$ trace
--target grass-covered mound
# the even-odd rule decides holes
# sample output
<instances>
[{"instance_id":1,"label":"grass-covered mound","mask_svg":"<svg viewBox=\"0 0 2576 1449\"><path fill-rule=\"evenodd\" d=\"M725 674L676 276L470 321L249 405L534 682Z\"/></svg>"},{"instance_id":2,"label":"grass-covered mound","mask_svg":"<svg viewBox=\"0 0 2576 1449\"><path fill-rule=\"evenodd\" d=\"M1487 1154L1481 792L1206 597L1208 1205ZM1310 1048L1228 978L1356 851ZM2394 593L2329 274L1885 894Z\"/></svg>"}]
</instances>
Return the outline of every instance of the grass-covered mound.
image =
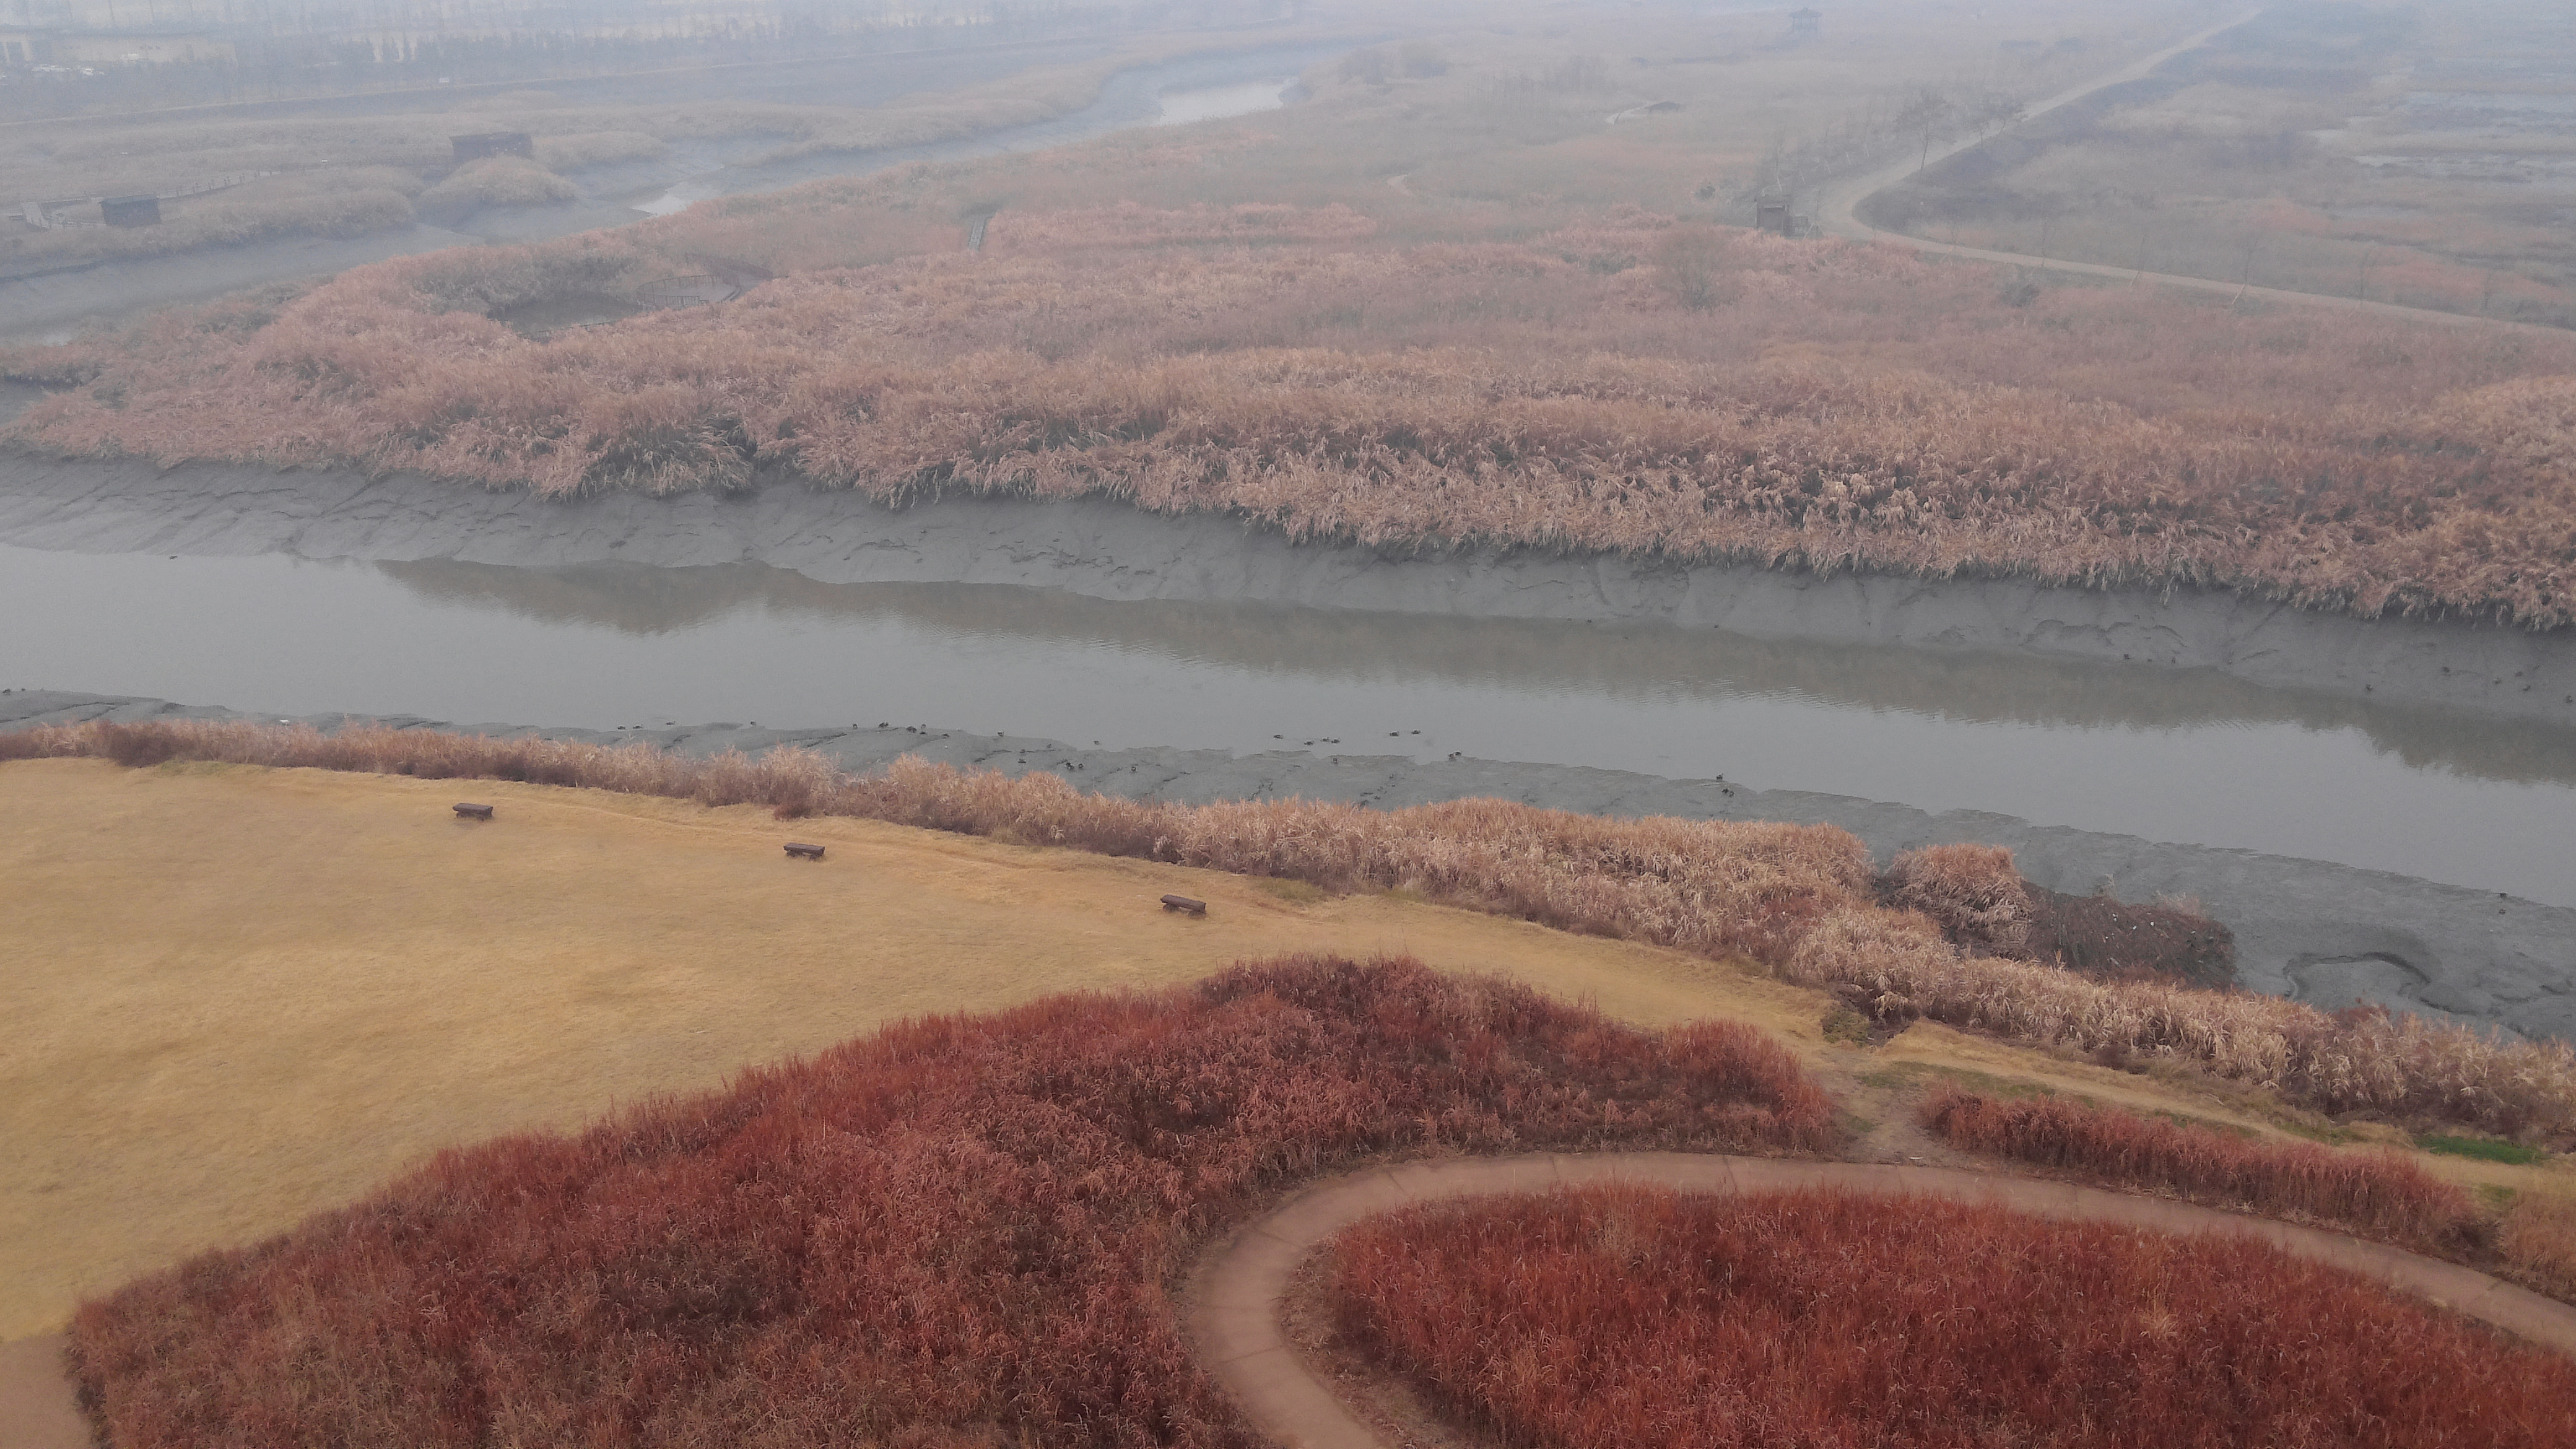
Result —
<instances>
[{"instance_id":1,"label":"grass-covered mound","mask_svg":"<svg viewBox=\"0 0 2576 1449\"><path fill-rule=\"evenodd\" d=\"M2056 1224L1988 1206L1804 1192L1717 1198L1630 1187L1424 1206L1357 1225L1338 1240L1326 1280L1339 1335L1447 1411L1510 1444L1572 1449L1714 1449L1718 1446L2137 1446L2534 1446L2563 1444L2576 1415L2576 1365L2246 1237L2156 1235L2121 1226Z\"/></svg>"},{"instance_id":2,"label":"grass-covered mound","mask_svg":"<svg viewBox=\"0 0 2576 1449\"><path fill-rule=\"evenodd\" d=\"M72 1328L79 1389L119 1449L225 1445L1114 1445L1250 1446L1258 1441L1187 1355L1167 1290L1198 1242L1289 1182L1380 1155L1608 1146L1760 1151L1827 1147L1837 1136L1829 1103L1782 1048L1748 1027L1718 1022L1653 1036L1498 982L1441 977L1413 963L1303 959L1245 967L1166 995L1058 997L1001 1015L923 1019L742 1080L723 1094L641 1106L576 1137L525 1136L449 1153L369 1200L248 1250L210 1254L83 1307Z\"/></svg>"}]
</instances>

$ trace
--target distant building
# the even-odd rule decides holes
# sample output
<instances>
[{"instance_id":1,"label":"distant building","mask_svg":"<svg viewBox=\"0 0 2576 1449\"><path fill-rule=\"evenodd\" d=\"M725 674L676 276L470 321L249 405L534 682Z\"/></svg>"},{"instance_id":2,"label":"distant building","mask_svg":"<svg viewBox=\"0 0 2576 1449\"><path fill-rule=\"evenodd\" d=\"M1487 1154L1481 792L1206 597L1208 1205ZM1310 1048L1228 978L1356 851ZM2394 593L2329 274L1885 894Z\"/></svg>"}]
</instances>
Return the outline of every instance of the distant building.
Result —
<instances>
[{"instance_id":1,"label":"distant building","mask_svg":"<svg viewBox=\"0 0 2576 1449\"><path fill-rule=\"evenodd\" d=\"M233 59L233 44L199 31L120 31L116 32L58 32L49 37L49 59L58 64L98 66L155 64Z\"/></svg>"},{"instance_id":2,"label":"distant building","mask_svg":"<svg viewBox=\"0 0 2576 1449\"><path fill-rule=\"evenodd\" d=\"M1817 39L1821 36L1821 12L1812 7L1805 7L1791 13L1789 38L1794 42Z\"/></svg>"}]
</instances>

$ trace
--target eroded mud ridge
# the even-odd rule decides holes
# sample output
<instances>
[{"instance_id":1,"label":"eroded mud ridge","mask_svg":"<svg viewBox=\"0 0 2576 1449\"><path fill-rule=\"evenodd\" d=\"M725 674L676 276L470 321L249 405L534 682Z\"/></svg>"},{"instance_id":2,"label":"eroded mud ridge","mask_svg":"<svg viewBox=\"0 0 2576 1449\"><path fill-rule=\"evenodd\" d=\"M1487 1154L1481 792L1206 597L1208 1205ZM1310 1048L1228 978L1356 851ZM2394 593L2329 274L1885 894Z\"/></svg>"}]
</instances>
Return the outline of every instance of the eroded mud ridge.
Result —
<instances>
[{"instance_id":1,"label":"eroded mud ridge","mask_svg":"<svg viewBox=\"0 0 2576 1449\"><path fill-rule=\"evenodd\" d=\"M1519 551L1430 554L1339 544L1294 544L1277 531L1235 517L1154 515L1109 500L1039 503L944 499L899 509L787 482L736 495L616 495L563 502L424 479L193 463L162 470L145 461L67 461L0 454L0 543L86 552L263 553L385 561L440 559L537 567L604 561L673 566L758 561L829 583L966 582L1052 587L1106 599L1237 600L1411 613L1583 620L1652 619L1767 638L2001 652L2215 669L2258 684L2576 725L2576 634L2416 620L2362 620L2213 592L2089 591L2002 580L1928 580Z\"/></svg>"},{"instance_id":2,"label":"eroded mud ridge","mask_svg":"<svg viewBox=\"0 0 2576 1449\"><path fill-rule=\"evenodd\" d=\"M2164 894L2193 895L2236 934L2242 985L2333 1009L2361 1002L2576 1041L2576 910L2331 863L2034 824L1982 811L1939 812L1833 795L1570 766L1286 751L1248 756L1170 748L1098 750L1032 737L970 734L933 727L778 729L730 724L610 732L395 718L380 723L628 744L640 740L697 754L799 743L827 753L853 772L876 768L906 753L953 765L1053 773L1089 791L1186 802L1297 797L1391 808L1468 797L1497 797L1590 814L1831 824L1854 832L1882 864L1900 850L1955 840L2011 846L2031 881L2077 895L2108 885L2124 900L2147 901ZM95 719L280 718L142 699L24 690L0 695L0 729ZM328 730L352 717L331 714L308 721Z\"/></svg>"}]
</instances>

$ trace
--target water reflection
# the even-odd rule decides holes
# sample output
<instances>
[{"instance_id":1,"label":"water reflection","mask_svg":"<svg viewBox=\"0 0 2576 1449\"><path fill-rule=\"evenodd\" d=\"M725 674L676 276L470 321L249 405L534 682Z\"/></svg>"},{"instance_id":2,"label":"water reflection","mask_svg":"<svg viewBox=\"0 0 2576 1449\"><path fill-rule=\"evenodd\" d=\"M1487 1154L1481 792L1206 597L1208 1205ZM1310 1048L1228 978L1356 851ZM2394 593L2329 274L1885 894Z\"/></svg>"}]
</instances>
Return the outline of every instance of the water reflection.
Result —
<instances>
[{"instance_id":1,"label":"water reflection","mask_svg":"<svg viewBox=\"0 0 2576 1449\"><path fill-rule=\"evenodd\" d=\"M1580 804L1591 767L2002 814L2046 824L2314 858L2576 905L2576 732L2262 690L2215 674L1858 647L1765 643L1680 627L1475 620L1239 604L1109 603L1048 590L966 585L825 585L770 567L514 569L449 563L375 565L291 559L58 554L0 546L0 687L50 687L267 709L587 726L735 721L804 727L891 722L1109 746L1500 760L1559 766L1552 797Z\"/></svg>"},{"instance_id":2,"label":"water reflection","mask_svg":"<svg viewBox=\"0 0 2576 1449\"><path fill-rule=\"evenodd\" d=\"M1283 76L1227 85L1168 91L1158 97L1159 113L1155 125L1176 125L1241 116L1285 107L1285 94L1292 81Z\"/></svg>"},{"instance_id":3,"label":"water reflection","mask_svg":"<svg viewBox=\"0 0 2576 1449\"><path fill-rule=\"evenodd\" d=\"M1601 696L1634 701L1777 697L1968 723L2163 730L2286 725L2313 732L2354 732L2411 770L2436 769L2494 781L2576 784L2576 731L2530 722L2481 719L2442 711L2266 688L2217 672L1854 645L1772 642L1657 623L1597 624L1321 610L1249 603L1111 602L1045 590L974 584L828 584L757 563L694 568L599 565L547 570L435 561L377 565L424 600L501 610L535 620L652 637L752 615L817 624L891 624L964 640L1104 650L1125 656L1350 682L1429 682Z\"/></svg>"}]
</instances>

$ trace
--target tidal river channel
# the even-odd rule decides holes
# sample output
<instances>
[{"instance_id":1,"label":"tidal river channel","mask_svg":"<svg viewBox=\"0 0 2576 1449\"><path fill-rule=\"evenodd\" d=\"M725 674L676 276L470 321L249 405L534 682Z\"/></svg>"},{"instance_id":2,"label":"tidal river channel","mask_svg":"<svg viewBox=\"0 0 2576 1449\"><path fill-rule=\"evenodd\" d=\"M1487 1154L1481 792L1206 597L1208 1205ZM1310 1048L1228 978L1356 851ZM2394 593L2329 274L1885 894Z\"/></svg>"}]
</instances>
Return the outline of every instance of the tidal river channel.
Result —
<instances>
[{"instance_id":1,"label":"tidal river channel","mask_svg":"<svg viewBox=\"0 0 2576 1449\"><path fill-rule=\"evenodd\" d=\"M1106 602L1053 590L968 584L825 584L770 566L513 568L448 562L393 563L61 553L0 547L0 685L130 694L297 714L333 711L598 728L725 721L793 728L888 722L1103 745L1487 759L1615 769L2014 815L2034 822L2326 860L2576 906L2576 730L2267 689L2211 672L1880 647L1766 642L1681 626L1469 619L1237 603Z\"/></svg>"}]
</instances>

